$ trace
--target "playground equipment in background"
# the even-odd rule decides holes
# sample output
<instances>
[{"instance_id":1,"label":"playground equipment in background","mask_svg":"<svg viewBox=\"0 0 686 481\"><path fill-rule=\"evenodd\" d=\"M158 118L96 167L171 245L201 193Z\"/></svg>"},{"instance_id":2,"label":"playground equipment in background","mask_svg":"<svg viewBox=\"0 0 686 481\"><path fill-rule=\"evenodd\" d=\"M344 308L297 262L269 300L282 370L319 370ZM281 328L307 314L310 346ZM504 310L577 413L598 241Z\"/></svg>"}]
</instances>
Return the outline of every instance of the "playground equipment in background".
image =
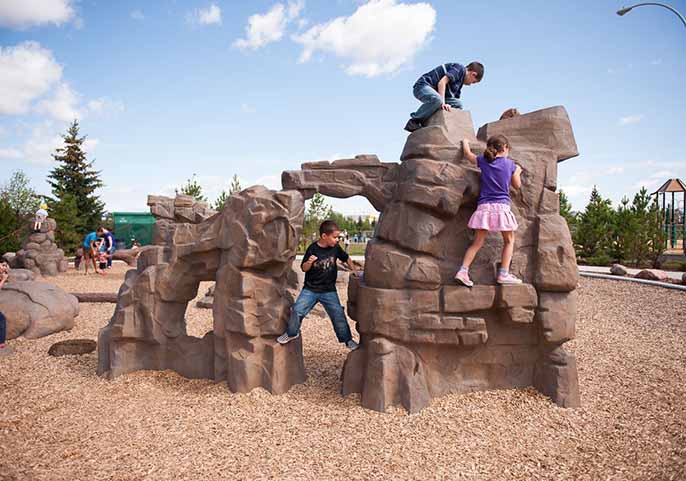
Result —
<instances>
[{"instance_id":1,"label":"playground equipment in background","mask_svg":"<svg viewBox=\"0 0 686 481\"><path fill-rule=\"evenodd\" d=\"M656 197L656 200L663 213L663 226L665 233L667 249L677 249L679 237L681 237L681 248L686 255L686 244L683 239L686 239L686 224L685 220L686 198L686 184L679 179L668 179L658 190L651 194ZM682 205L680 210L676 206L677 199L675 197L677 193L682 193L683 199L679 201ZM671 193L671 199L668 204L667 193ZM662 194L662 202L660 205L660 194Z\"/></svg>"}]
</instances>

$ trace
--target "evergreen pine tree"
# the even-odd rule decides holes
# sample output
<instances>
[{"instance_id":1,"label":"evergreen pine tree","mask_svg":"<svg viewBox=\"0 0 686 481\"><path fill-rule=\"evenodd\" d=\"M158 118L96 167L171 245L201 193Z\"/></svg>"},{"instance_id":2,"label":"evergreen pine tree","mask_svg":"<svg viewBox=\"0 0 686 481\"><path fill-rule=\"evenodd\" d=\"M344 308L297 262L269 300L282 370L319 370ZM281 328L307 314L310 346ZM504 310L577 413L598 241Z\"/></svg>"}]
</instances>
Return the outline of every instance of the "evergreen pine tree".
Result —
<instances>
[{"instance_id":1,"label":"evergreen pine tree","mask_svg":"<svg viewBox=\"0 0 686 481\"><path fill-rule=\"evenodd\" d=\"M202 202L207 202L207 198L203 194L203 190L201 185L197 182L196 178L196 174L193 174L191 178L187 180L186 184L183 185L180 189L181 194L188 195L192 197L197 201Z\"/></svg>"},{"instance_id":2,"label":"evergreen pine tree","mask_svg":"<svg viewBox=\"0 0 686 481\"><path fill-rule=\"evenodd\" d=\"M229 194L230 195L237 193L239 193L242 189L239 179L237 175L238 174L234 174L232 178L230 187Z\"/></svg>"},{"instance_id":3,"label":"evergreen pine tree","mask_svg":"<svg viewBox=\"0 0 686 481\"><path fill-rule=\"evenodd\" d=\"M597 260L602 263L601 258L608 262L611 243L611 235L613 231L613 221L614 213L609 199L603 199L594 185L589 202L584 212L580 214L577 225L575 242L578 246L579 250L578 254L587 259L592 258L598 258Z\"/></svg>"},{"instance_id":4,"label":"evergreen pine tree","mask_svg":"<svg viewBox=\"0 0 686 481\"><path fill-rule=\"evenodd\" d=\"M236 193L239 193L242 189L238 176L235 173L231 181L229 192L228 194L224 189L222 191L214 202L213 207L216 210L222 210L228 197Z\"/></svg>"},{"instance_id":5,"label":"evergreen pine tree","mask_svg":"<svg viewBox=\"0 0 686 481\"><path fill-rule=\"evenodd\" d=\"M56 153L51 155L60 164L52 170L48 176L48 182L52 188L52 193L54 197L53 206L58 206L68 194L72 197L76 207L76 217L70 224L74 225L75 232L80 235L98 227L101 222L104 209L104 204L94 192L104 185L100 178L100 172L93 169L93 161L88 161L82 147L86 137L79 137L79 123L75 119L68 129L67 134L62 136L64 140L64 146L56 149Z\"/></svg>"},{"instance_id":6,"label":"evergreen pine tree","mask_svg":"<svg viewBox=\"0 0 686 481\"><path fill-rule=\"evenodd\" d=\"M55 232L55 240L58 246L64 250L67 254L74 254L75 250L79 247L85 234L82 230L83 226L79 224L80 220L76 197L66 191L58 201L49 201L48 204L50 215L57 223L57 228ZM95 231L96 225L90 229Z\"/></svg>"},{"instance_id":7,"label":"evergreen pine tree","mask_svg":"<svg viewBox=\"0 0 686 481\"><path fill-rule=\"evenodd\" d=\"M559 193L559 211L561 216L564 217L567 222L570 232L574 233L574 229L576 224L577 217L576 213L572 211L572 207L568 197L564 191L560 190Z\"/></svg>"}]
</instances>

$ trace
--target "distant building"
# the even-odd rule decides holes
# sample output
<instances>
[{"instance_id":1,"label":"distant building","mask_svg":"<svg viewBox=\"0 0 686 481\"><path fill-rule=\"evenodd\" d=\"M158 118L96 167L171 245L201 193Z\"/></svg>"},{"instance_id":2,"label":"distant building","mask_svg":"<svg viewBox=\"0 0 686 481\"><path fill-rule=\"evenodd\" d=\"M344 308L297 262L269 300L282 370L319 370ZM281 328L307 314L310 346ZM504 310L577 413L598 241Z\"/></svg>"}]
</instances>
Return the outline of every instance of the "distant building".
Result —
<instances>
[{"instance_id":1,"label":"distant building","mask_svg":"<svg viewBox=\"0 0 686 481\"><path fill-rule=\"evenodd\" d=\"M375 223L378 219L378 215L379 214L376 213L372 214L344 214L345 217L351 219L355 221L364 221L366 220L370 222L374 221Z\"/></svg>"}]
</instances>

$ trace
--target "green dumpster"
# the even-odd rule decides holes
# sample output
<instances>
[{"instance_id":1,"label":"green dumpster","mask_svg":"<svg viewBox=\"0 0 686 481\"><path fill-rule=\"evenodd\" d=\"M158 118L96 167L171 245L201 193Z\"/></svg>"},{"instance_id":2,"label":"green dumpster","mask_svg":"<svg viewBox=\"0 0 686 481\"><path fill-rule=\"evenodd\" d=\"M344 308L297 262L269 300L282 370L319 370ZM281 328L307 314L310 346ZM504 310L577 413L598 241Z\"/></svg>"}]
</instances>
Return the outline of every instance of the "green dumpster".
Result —
<instances>
[{"instance_id":1,"label":"green dumpster","mask_svg":"<svg viewBox=\"0 0 686 481\"><path fill-rule=\"evenodd\" d=\"M114 235L117 241L123 241L127 249L131 248L134 240L142 246L148 245L152 243L153 230L155 222L155 218L150 213L140 212L113 212L114 226Z\"/></svg>"}]
</instances>

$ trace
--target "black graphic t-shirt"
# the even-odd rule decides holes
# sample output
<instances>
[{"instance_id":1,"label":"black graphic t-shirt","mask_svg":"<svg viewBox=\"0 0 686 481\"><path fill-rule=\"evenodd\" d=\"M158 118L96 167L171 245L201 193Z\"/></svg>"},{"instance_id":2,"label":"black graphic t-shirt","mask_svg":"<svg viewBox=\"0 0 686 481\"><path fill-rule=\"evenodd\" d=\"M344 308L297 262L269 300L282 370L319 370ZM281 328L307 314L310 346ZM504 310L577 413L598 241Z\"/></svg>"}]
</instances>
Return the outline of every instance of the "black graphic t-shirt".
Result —
<instances>
[{"instance_id":1,"label":"black graphic t-shirt","mask_svg":"<svg viewBox=\"0 0 686 481\"><path fill-rule=\"evenodd\" d=\"M317 256L317 260L305 274L305 278L304 287L312 291L321 293L326 292L336 291L336 286L337 270L336 259L347 262L349 255L337 244L333 247L321 247L316 241L307 248L301 263L301 267L312 255Z\"/></svg>"}]
</instances>

